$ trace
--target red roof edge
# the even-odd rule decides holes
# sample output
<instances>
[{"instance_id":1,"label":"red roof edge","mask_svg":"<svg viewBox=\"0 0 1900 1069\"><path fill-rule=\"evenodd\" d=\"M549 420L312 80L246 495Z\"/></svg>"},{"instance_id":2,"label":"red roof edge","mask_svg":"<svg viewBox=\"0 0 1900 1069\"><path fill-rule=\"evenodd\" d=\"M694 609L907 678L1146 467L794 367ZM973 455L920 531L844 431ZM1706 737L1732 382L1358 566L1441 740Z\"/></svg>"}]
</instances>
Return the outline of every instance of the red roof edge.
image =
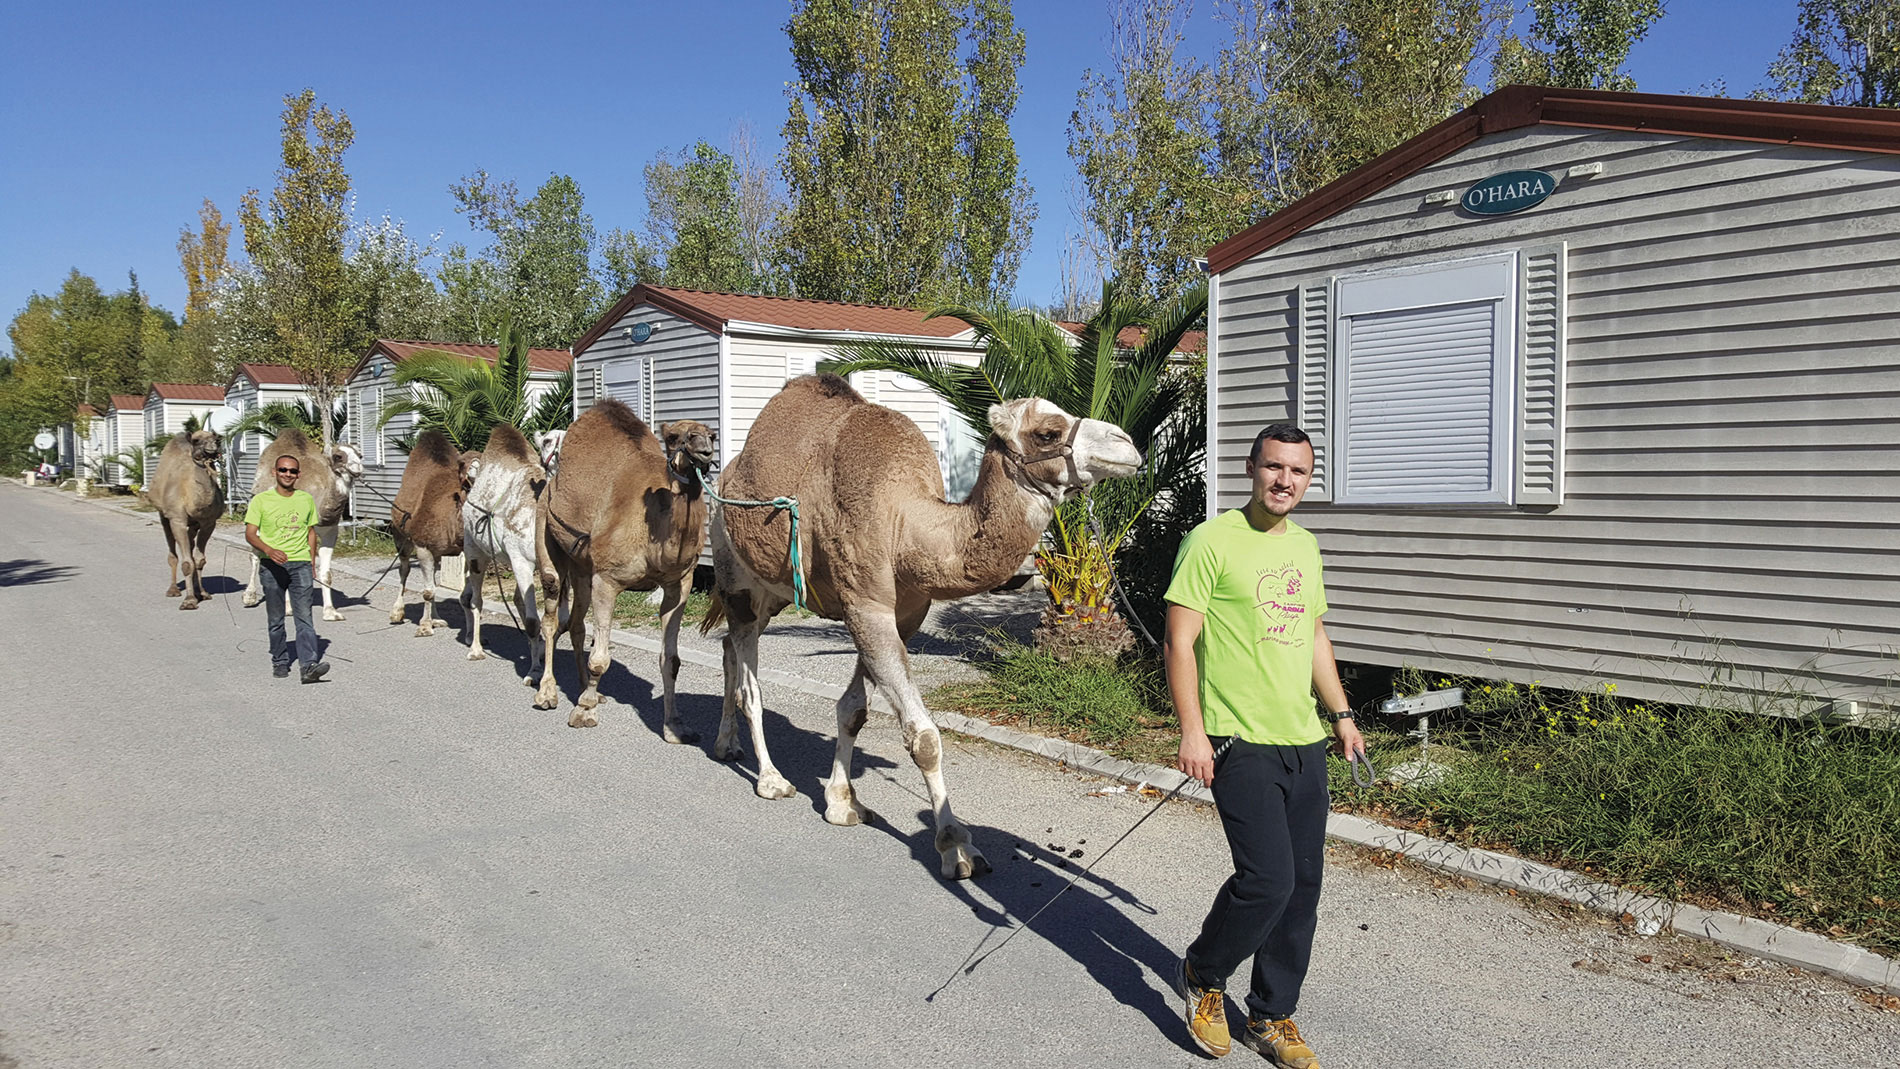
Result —
<instances>
[{"instance_id":1,"label":"red roof edge","mask_svg":"<svg viewBox=\"0 0 1900 1069\"><path fill-rule=\"evenodd\" d=\"M570 348L570 353L578 356L613 328L615 323L634 307L642 303L647 303L716 334L723 333L727 321L707 310L668 293L663 293L640 282L633 287L589 328Z\"/></svg>"},{"instance_id":2,"label":"red roof edge","mask_svg":"<svg viewBox=\"0 0 1900 1069\"><path fill-rule=\"evenodd\" d=\"M1210 273L1222 273L1486 136L1535 124L1659 133L1900 155L1900 115L1891 110L1658 94L1625 93L1516 85L1499 88L1462 111L1212 247L1207 254Z\"/></svg>"}]
</instances>

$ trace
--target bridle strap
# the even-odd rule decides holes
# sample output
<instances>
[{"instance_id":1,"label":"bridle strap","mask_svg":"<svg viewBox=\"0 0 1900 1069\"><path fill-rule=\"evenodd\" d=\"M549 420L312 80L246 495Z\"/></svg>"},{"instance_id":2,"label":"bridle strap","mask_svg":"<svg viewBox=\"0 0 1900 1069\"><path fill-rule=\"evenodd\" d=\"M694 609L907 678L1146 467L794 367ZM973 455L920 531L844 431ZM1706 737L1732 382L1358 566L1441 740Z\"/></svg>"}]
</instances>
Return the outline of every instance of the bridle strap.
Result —
<instances>
[{"instance_id":1,"label":"bridle strap","mask_svg":"<svg viewBox=\"0 0 1900 1069\"><path fill-rule=\"evenodd\" d=\"M1063 495L1059 492L1051 493L1043 488L1041 483L1029 477L1026 469L1028 465L1059 458L1065 460L1070 478L1070 487L1080 490L1082 486L1081 473L1074 457L1074 444L1083 422L1082 418L1073 418L1070 430L1060 445L1048 450L1031 455L1019 454L1011 450L1006 443L1003 451L1006 459L1015 465L1023 480L1038 492L1059 504Z\"/></svg>"}]
</instances>

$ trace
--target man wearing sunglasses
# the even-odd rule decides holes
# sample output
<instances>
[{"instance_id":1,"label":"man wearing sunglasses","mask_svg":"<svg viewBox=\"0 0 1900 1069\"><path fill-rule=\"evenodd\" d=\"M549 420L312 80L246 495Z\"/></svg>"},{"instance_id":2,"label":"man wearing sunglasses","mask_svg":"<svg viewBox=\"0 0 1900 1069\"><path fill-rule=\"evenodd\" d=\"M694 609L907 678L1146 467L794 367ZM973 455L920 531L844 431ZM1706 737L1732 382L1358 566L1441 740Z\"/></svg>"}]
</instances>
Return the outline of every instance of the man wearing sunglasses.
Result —
<instances>
[{"instance_id":1,"label":"man wearing sunglasses","mask_svg":"<svg viewBox=\"0 0 1900 1069\"><path fill-rule=\"evenodd\" d=\"M302 665L301 683L316 683L329 669L329 663L318 660L318 641L312 618L312 561L318 542L316 509L312 495L295 488L300 475L300 462L295 454L285 454L274 461L275 485L272 490L253 495L245 513L246 540L261 557L260 572L274 674L278 679L290 675L292 656L284 634L285 596L288 592L296 629L295 655Z\"/></svg>"}]
</instances>

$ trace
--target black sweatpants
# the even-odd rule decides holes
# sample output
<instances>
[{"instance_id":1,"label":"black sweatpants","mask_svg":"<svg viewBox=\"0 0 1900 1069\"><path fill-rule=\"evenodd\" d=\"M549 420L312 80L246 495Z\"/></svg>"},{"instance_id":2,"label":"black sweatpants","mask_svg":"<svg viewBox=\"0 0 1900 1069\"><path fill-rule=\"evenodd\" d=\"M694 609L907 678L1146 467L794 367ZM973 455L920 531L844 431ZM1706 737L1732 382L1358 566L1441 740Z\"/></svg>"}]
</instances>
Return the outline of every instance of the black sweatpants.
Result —
<instances>
[{"instance_id":1,"label":"black sweatpants","mask_svg":"<svg viewBox=\"0 0 1900 1069\"><path fill-rule=\"evenodd\" d=\"M1216 764L1212 789L1236 870L1221 889L1197 939L1187 949L1186 960L1201 986L1223 986L1245 960L1253 958L1251 985L1245 1001L1251 1019L1281 1019L1293 1015L1310 959L1323 871L1325 825L1329 809L1324 741L1296 747L1258 744L1237 739Z\"/></svg>"}]
</instances>

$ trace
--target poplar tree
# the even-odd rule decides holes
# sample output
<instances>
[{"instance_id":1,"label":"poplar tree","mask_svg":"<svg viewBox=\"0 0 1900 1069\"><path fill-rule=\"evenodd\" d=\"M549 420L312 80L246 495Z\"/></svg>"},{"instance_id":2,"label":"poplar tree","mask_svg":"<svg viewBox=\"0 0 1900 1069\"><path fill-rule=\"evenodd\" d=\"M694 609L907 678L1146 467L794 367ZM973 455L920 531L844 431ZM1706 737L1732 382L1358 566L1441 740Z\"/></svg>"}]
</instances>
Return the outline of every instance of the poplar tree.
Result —
<instances>
[{"instance_id":1,"label":"poplar tree","mask_svg":"<svg viewBox=\"0 0 1900 1069\"><path fill-rule=\"evenodd\" d=\"M361 354L361 320L345 262L345 243L350 225L350 180L341 159L354 140L353 126L345 113L317 103L313 89L307 89L286 98L282 119L282 159L275 189L267 202L252 188L241 199L240 217L246 252L260 282L261 301L273 325L285 359L312 393L320 411L332 408L345 375ZM324 448L333 444L328 425L324 427Z\"/></svg>"},{"instance_id":2,"label":"poplar tree","mask_svg":"<svg viewBox=\"0 0 1900 1069\"><path fill-rule=\"evenodd\" d=\"M1663 0L1529 0L1533 21L1526 36L1506 35L1493 66L1493 86L1524 84L1631 92L1638 88L1634 79L1622 71L1631 50L1666 12Z\"/></svg>"},{"instance_id":3,"label":"poplar tree","mask_svg":"<svg viewBox=\"0 0 1900 1069\"><path fill-rule=\"evenodd\" d=\"M1767 72L1775 87L1769 95L1785 100L1865 107L1900 107L1900 0L1801 0L1797 15L1797 31L1791 43L1781 51Z\"/></svg>"},{"instance_id":4,"label":"poplar tree","mask_svg":"<svg viewBox=\"0 0 1900 1069\"><path fill-rule=\"evenodd\" d=\"M800 0L786 27L798 80L789 88L783 169L790 205L783 233L783 257L792 285L802 297L898 304L933 298L985 299L1011 290L1031 223L1028 185L1020 178L1008 123L1017 99L1016 76L1024 46L1006 0Z\"/></svg>"}]
</instances>

